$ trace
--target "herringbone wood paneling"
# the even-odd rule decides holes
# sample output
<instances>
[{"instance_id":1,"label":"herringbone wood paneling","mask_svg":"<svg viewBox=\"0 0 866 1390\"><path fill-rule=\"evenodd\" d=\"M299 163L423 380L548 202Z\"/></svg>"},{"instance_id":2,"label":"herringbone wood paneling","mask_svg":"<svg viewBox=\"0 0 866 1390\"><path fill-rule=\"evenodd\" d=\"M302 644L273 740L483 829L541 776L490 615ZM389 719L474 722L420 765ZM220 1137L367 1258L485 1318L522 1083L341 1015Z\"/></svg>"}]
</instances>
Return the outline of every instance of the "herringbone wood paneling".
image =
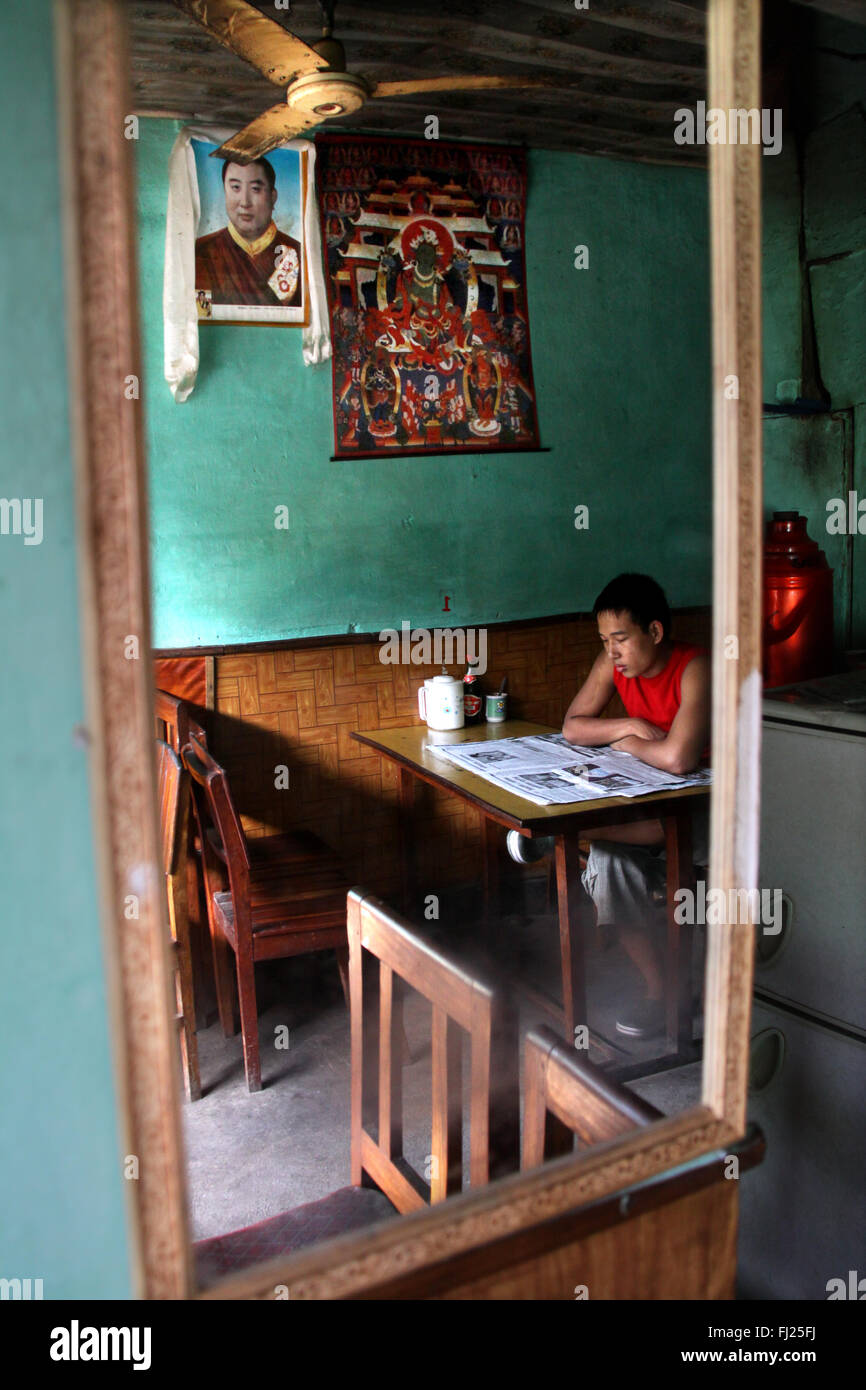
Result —
<instances>
[{"instance_id":1,"label":"herringbone wood paneling","mask_svg":"<svg viewBox=\"0 0 866 1390\"><path fill-rule=\"evenodd\" d=\"M417 690L425 678L437 674L439 667L382 664L379 641L366 639L354 643L217 656L213 744L216 756L225 764L248 835L265 835L293 827L310 827L341 853L354 880L382 895L394 895L399 885L396 769L350 737L352 732L418 724ZM488 629L488 668L483 683L493 690L507 673L511 716L558 727L572 698L600 650L596 626L590 618ZM416 788L417 843L421 883L428 879L431 893L439 886L477 881L481 864L480 815L458 799L419 782ZM675 617L676 636L709 644L710 614L692 611ZM280 788L281 768L288 769L288 787Z\"/></svg>"}]
</instances>

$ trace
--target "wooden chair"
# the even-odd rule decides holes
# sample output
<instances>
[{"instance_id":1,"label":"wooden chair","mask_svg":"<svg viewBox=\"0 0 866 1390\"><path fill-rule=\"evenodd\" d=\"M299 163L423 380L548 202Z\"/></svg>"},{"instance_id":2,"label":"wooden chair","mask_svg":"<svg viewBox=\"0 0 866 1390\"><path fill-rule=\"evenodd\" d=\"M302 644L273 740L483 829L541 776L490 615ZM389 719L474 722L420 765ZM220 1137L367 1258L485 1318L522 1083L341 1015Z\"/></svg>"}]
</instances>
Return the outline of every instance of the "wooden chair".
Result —
<instances>
[{"instance_id":1,"label":"wooden chair","mask_svg":"<svg viewBox=\"0 0 866 1390\"><path fill-rule=\"evenodd\" d=\"M210 962L211 955L205 903L201 853L192 798L188 795L184 797L186 810L179 828L181 868L185 876L184 904L188 926L185 932L191 963L191 983L197 1029L208 1027L209 1013L215 1003L215 987ZM180 759L182 749L193 735L203 746L207 746L205 734L185 701L158 688L155 692L155 711L156 737L169 745Z\"/></svg>"},{"instance_id":2,"label":"wooden chair","mask_svg":"<svg viewBox=\"0 0 866 1390\"><path fill-rule=\"evenodd\" d=\"M156 741L158 799L160 818L162 855L168 905L169 921L175 955L175 987L184 1084L189 1101L202 1097L197 1044L192 962L189 935L189 915L187 909L187 876L183 853L185 828L188 820L189 800L189 780L175 751L163 740Z\"/></svg>"},{"instance_id":3,"label":"wooden chair","mask_svg":"<svg viewBox=\"0 0 866 1390\"><path fill-rule=\"evenodd\" d=\"M600 1069L568 1047L551 1028L540 1026L530 1031L525 1040L524 1069L524 1116L522 1169L537 1167L547 1159L573 1151L575 1135L580 1146L589 1147L613 1139L661 1118L661 1112L621 1085L607 1078Z\"/></svg>"},{"instance_id":4,"label":"wooden chair","mask_svg":"<svg viewBox=\"0 0 866 1390\"><path fill-rule=\"evenodd\" d=\"M206 740L204 731L193 715L189 705L183 700L161 689L156 689L154 693L154 707L157 737L165 742L179 755L192 736L196 737L206 747Z\"/></svg>"},{"instance_id":5,"label":"wooden chair","mask_svg":"<svg viewBox=\"0 0 866 1390\"><path fill-rule=\"evenodd\" d=\"M262 1089L254 971L257 962L325 949L336 949L344 993L348 1004L348 949L346 943L346 881L336 855L313 834L303 831L248 841L233 802L226 773L194 736L182 750L183 763L190 773L203 855L207 902L220 1018L226 1037L235 1033L229 950L234 952L246 1078L249 1091Z\"/></svg>"},{"instance_id":6,"label":"wooden chair","mask_svg":"<svg viewBox=\"0 0 866 1390\"><path fill-rule=\"evenodd\" d=\"M469 1149L472 1188L517 1168L519 1139L518 1061L514 1015L506 994L495 990L454 963L412 932L409 923L375 898L353 888L348 897L351 1009L352 1088L351 1109L351 1181L357 1186L373 1181L403 1214L440 1201L462 1189L463 1084L460 1028L470 1037ZM412 1169L403 1156L402 1088L402 994L404 982L432 1004L432 1152L429 1158L429 1184ZM379 962L378 982L364 970L364 952ZM378 1117L378 1138L374 1139L368 1128Z\"/></svg>"}]
</instances>

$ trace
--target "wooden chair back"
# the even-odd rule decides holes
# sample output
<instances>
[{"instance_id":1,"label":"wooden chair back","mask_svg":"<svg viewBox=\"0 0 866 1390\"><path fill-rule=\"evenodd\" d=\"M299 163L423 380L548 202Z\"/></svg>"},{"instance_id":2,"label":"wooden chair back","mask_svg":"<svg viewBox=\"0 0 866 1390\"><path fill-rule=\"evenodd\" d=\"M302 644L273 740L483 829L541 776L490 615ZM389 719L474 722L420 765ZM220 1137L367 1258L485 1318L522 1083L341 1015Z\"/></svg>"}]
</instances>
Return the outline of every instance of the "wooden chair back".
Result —
<instances>
[{"instance_id":1,"label":"wooden chair back","mask_svg":"<svg viewBox=\"0 0 866 1390\"><path fill-rule=\"evenodd\" d=\"M540 1026L529 1032L525 1041L524 1064L524 1117L522 1165L524 1169L538 1166L548 1158L572 1151L576 1135L579 1146L588 1147L611 1140L661 1118L661 1112L629 1090L609 1078L589 1060L578 1056L551 1028Z\"/></svg>"},{"instance_id":2,"label":"wooden chair back","mask_svg":"<svg viewBox=\"0 0 866 1390\"><path fill-rule=\"evenodd\" d=\"M189 782L178 754L165 741L157 739L156 743L157 777L162 856L171 935L175 950L177 1017L180 1033L184 1081L190 1100L200 1099L201 1091L196 1034L195 997L190 939L189 905L187 896L188 880L183 854L189 807Z\"/></svg>"},{"instance_id":3,"label":"wooden chair back","mask_svg":"<svg viewBox=\"0 0 866 1390\"><path fill-rule=\"evenodd\" d=\"M233 800L225 771L210 754L197 737L192 736L182 751L183 764L190 773L193 798L199 829L208 899L224 888L226 871L234 903L235 919L239 941L251 934L250 913L250 860L245 834Z\"/></svg>"},{"instance_id":4,"label":"wooden chair back","mask_svg":"<svg viewBox=\"0 0 866 1390\"><path fill-rule=\"evenodd\" d=\"M208 1025L208 1002L212 995L214 986L209 963L210 952L202 898L203 878L197 841L197 826L194 802L189 793L189 779L184 771L181 780L183 803L175 841L177 857L171 872L183 872L186 880L184 898L186 921L181 927L187 955L182 966L184 995L187 1001L194 999L197 1025L202 1028ZM180 760L182 748L194 736L203 747L207 746L204 732L192 713L192 707L183 699L157 687L154 699L156 734L158 742L166 744ZM167 766L159 775L167 775ZM164 787L160 781L160 798Z\"/></svg>"},{"instance_id":5,"label":"wooden chair back","mask_svg":"<svg viewBox=\"0 0 866 1390\"><path fill-rule=\"evenodd\" d=\"M205 734L200 724L193 717L189 705L183 700L160 689L155 689L154 706L157 739L166 742L179 756L191 737L195 737L202 745L206 746Z\"/></svg>"},{"instance_id":6,"label":"wooden chair back","mask_svg":"<svg viewBox=\"0 0 866 1390\"><path fill-rule=\"evenodd\" d=\"M166 876L175 873L178 864L181 838L179 833L183 777L183 768L178 754L164 741L156 739L157 759L157 781L163 866Z\"/></svg>"},{"instance_id":7,"label":"wooden chair back","mask_svg":"<svg viewBox=\"0 0 866 1390\"><path fill-rule=\"evenodd\" d=\"M516 1031L513 1012L507 998L448 959L412 931L410 924L375 898L354 889L348 895L347 915L350 961L352 1086L351 1145L352 1183L357 1186L372 1180L402 1213L419 1209L462 1190L463 1088L461 1030L468 1034L470 1054L469 1151L472 1188L517 1167L519 1116ZM432 1146L424 1179L410 1167L403 1155L402 1072L405 1037L402 1026L402 996L404 984L415 990L432 1005ZM378 976L364 969L364 953L378 961ZM378 1120L376 1140L367 1128Z\"/></svg>"}]
</instances>

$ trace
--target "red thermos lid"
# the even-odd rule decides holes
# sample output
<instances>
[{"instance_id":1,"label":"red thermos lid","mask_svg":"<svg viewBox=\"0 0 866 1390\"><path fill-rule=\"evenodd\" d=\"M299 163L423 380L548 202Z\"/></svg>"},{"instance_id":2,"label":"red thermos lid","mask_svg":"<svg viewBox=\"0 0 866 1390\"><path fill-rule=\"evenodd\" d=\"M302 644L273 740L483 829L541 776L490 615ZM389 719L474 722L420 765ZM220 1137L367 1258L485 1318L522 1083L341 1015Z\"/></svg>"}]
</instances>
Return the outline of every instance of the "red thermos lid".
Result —
<instances>
[{"instance_id":1,"label":"red thermos lid","mask_svg":"<svg viewBox=\"0 0 866 1390\"><path fill-rule=\"evenodd\" d=\"M764 553L764 574L778 579L789 576L789 582L796 585L798 572L807 569L829 569L826 557L816 541L810 538L807 531L807 519L795 511L774 513L772 519L767 525Z\"/></svg>"}]
</instances>

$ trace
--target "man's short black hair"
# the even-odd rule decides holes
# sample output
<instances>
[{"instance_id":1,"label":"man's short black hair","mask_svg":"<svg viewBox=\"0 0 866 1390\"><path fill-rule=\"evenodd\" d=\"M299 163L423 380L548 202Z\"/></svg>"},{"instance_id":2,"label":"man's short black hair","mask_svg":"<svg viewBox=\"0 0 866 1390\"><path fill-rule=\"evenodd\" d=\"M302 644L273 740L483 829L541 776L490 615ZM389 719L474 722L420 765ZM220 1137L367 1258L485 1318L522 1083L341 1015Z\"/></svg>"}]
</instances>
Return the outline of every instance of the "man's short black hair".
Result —
<instances>
[{"instance_id":1,"label":"man's short black hair","mask_svg":"<svg viewBox=\"0 0 866 1390\"><path fill-rule=\"evenodd\" d=\"M248 162L252 165L259 165L263 170L271 191L275 190L275 172L273 166L265 157L254 160ZM240 162L230 157L223 160L222 169L222 179L224 185L225 183L227 170L229 163L238 163Z\"/></svg>"},{"instance_id":2,"label":"man's short black hair","mask_svg":"<svg viewBox=\"0 0 866 1390\"><path fill-rule=\"evenodd\" d=\"M628 613L631 618L644 632L648 632L651 621L657 621L662 625L664 638L670 639L671 615L669 605L661 586L649 576L637 573L622 573L606 585L595 601L593 608L593 618L604 612Z\"/></svg>"}]
</instances>

